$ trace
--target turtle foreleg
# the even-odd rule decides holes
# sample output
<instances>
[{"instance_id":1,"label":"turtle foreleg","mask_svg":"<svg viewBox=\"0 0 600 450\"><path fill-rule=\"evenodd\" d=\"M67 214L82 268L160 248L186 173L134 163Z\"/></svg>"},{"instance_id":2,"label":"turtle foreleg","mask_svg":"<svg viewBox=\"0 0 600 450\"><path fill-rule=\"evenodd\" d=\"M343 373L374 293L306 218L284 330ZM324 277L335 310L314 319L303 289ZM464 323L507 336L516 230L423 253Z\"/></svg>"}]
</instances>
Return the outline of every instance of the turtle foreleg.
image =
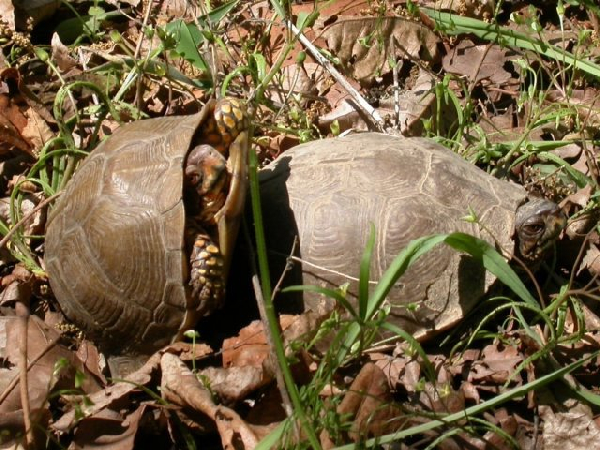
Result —
<instances>
[{"instance_id":1,"label":"turtle foreleg","mask_svg":"<svg viewBox=\"0 0 600 450\"><path fill-rule=\"evenodd\" d=\"M224 259L218 247L209 236L208 234L202 231L196 230L196 233L193 240L193 247L190 253L191 274L189 283L192 287L192 297L197 303L196 310L201 313L204 311L211 311L221 306L224 300L225 282Z\"/></svg>"}]
</instances>

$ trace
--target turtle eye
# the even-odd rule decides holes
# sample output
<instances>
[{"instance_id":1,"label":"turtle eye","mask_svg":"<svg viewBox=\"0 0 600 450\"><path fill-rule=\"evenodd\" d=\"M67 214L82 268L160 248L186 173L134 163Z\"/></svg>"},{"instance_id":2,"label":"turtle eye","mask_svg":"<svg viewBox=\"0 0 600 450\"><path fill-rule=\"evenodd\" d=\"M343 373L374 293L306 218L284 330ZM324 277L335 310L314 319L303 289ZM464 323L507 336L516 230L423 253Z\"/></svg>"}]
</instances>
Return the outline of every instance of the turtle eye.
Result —
<instances>
[{"instance_id":1,"label":"turtle eye","mask_svg":"<svg viewBox=\"0 0 600 450\"><path fill-rule=\"evenodd\" d=\"M530 224L526 224L523 226L523 230L528 234L530 235L534 235L538 234L542 232L545 226L541 223L532 223Z\"/></svg>"}]
</instances>

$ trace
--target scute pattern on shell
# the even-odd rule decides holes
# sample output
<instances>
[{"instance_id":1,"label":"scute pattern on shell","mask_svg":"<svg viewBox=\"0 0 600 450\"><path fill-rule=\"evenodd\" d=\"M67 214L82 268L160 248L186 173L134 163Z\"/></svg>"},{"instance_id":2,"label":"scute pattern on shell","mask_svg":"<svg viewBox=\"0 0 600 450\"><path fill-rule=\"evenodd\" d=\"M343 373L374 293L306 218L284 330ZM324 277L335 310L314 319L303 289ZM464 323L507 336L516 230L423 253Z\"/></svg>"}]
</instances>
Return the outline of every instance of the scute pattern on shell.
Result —
<instances>
[{"instance_id":1,"label":"scute pattern on shell","mask_svg":"<svg viewBox=\"0 0 600 450\"><path fill-rule=\"evenodd\" d=\"M289 254L294 234L299 234L299 255L304 261L357 278L360 262L373 222L377 231L371 269L371 279L377 281L393 260L411 240L434 233L465 232L493 242L491 236L481 233L479 226L462 221L470 205L507 251L513 252L512 238L515 211L525 200L525 192L520 186L496 179L434 142L424 139L406 139L374 133L369 133L308 143L287 151L261 174L261 193L264 197L266 234L269 238L269 248L282 255ZM469 257L442 245L419 259L392 290L389 297L393 322L420 336L446 328L457 322L481 297L494 279ZM348 278L304 264L303 279L291 282L331 286L349 282ZM322 299L305 294L307 306L315 310L322 309ZM415 313L407 311L406 303L415 303L420 306ZM358 292L356 283L351 283L349 293ZM275 267L273 276L278 277L281 272Z\"/></svg>"},{"instance_id":2,"label":"scute pattern on shell","mask_svg":"<svg viewBox=\"0 0 600 450\"><path fill-rule=\"evenodd\" d=\"M46 239L46 265L52 287L65 314L85 331L89 337L101 343L113 353L148 354L169 343L181 328L193 322L194 305L190 303L187 286L184 282L189 276L184 248L185 211L182 199L183 179L183 163L196 130L206 117L207 107L194 116L161 118L135 122L119 129L84 161L51 212Z\"/></svg>"}]
</instances>

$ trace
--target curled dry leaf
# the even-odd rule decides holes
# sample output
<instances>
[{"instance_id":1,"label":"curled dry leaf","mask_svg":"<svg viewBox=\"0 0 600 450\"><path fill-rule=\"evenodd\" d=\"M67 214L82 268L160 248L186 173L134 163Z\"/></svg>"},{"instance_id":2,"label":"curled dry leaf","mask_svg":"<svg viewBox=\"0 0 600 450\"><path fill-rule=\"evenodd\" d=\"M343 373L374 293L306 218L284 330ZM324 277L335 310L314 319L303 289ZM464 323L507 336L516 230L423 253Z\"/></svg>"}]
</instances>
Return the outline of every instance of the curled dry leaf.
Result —
<instances>
[{"instance_id":1,"label":"curled dry leaf","mask_svg":"<svg viewBox=\"0 0 600 450\"><path fill-rule=\"evenodd\" d=\"M218 395L221 400L228 404L232 404L246 398L248 394L267 385L272 379L268 372L259 367L247 366L243 367L237 367L225 368L209 367L198 372L198 376L203 376L210 380L210 387L212 392Z\"/></svg>"},{"instance_id":2,"label":"curled dry leaf","mask_svg":"<svg viewBox=\"0 0 600 450\"><path fill-rule=\"evenodd\" d=\"M351 418L352 422L348 430L348 437L355 442L362 438L377 436L394 432L401 428L404 422L400 408L394 404L392 395L389 388L387 377L375 363L367 363L362 367L360 372L351 385L337 409L337 413L342 417L346 416ZM325 448L332 448L331 438L324 432L321 439Z\"/></svg>"},{"instance_id":3,"label":"curled dry leaf","mask_svg":"<svg viewBox=\"0 0 600 450\"><path fill-rule=\"evenodd\" d=\"M318 121L319 128L324 132L328 132L333 122L337 121L340 132L343 132L348 130L367 131L369 128L366 121L361 114L359 108L355 107L351 100L345 97L344 101L338 103L333 110L319 118Z\"/></svg>"},{"instance_id":4,"label":"curled dry leaf","mask_svg":"<svg viewBox=\"0 0 600 450\"><path fill-rule=\"evenodd\" d=\"M406 59L429 63L439 60L438 46L439 40L433 31L416 22L399 17L363 17L340 20L323 32L323 36L326 40L329 51L337 57L352 77L364 85L369 85L374 82L376 76L382 76L390 73L389 60Z\"/></svg>"},{"instance_id":5,"label":"curled dry leaf","mask_svg":"<svg viewBox=\"0 0 600 450\"><path fill-rule=\"evenodd\" d=\"M394 389L401 384L401 378L403 373L404 373L407 361L403 358L398 358L382 353L371 353L369 356L372 362L376 364L381 369L388 379L389 384L392 389Z\"/></svg>"},{"instance_id":6,"label":"curled dry leaf","mask_svg":"<svg viewBox=\"0 0 600 450\"><path fill-rule=\"evenodd\" d=\"M7 25L10 30L15 30L15 8L12 0L0 0L0 16Z\"/></svg>"},{"instance_id":7,"label":"curled dry leaf","mask_svg":"<svg viewBox=\"0 0 600 450\"><path fill-rule=\"evenodd\" d=\"M127 375L126 380L119 380L114 384L102 390L95 392L88 397L89 401L80 405L79 409L72 408L64 414L51 425L51 429L62 432L67 432L73 428L77 422L78 415L83 413L84 418L93 417L99 414L104 414L104 410L110 410L113 406L118 410L123 399L133 391L137 390L142 386L146 386L152 379L153 374L157 371L160 366L161 353L156 353L138 370L131 374Z\"/></svg>"},{"instance_id":8,"label":"curled dry leaf","mask_svg":"<svg viewBox=\"0 0 600 450\"><path fill-rule=\"evenodd\" d=\"M420 68L416 79L411 89L404 90L400 93L398 103L398 112L396 109L395 100L391 98L381 102L378 109L382 117L387 117L401 132L404 136L420 136L424 133L423 122L424 119L433 119L437 116L447 122L433 125L440 130L447 128L455 115L444 112L444 114L435 114L436 98L433 89L435 85L436 81L433 75L427 71Z\"/></svg>"},{"instance_id":9,"label":"curled dry leaf","mask_svg":"<svg viewBox=\"0 0 600 450\"><path fill-rule=\"evenodd\" d=\"M225 449L253 449L264 436L270 431L271 427L259 427L251 425L242 420L236 412L229 408L214 403L210 392L200 383L196 377L178 357L166 352L162 357L161 364L162 371L161 390L166 400L176 404L204 414L214 421L221 437L222 444Z\"/></svg>"},{"instance_id":10,"label":"curled dry leaf","mask_svg":"<svg viewBox=\"0 0 600 450\"><path fill-rule=\"evenodd\" d=\"M465 398L463 390L456 390L448 383L435 383L427 382L424 387L419 392L420 403L430 410L439 413L454 413L463 410L465 407Z\"/></svg>"},{"instance_id":11,"label":"curled dry leaf","mask_svg":"<svg viewBox=\"0 0 600 450\"><path fill-rule=\"evenodd\" d=\"M600 275L600 250L597 244L590 241L588 241L587 248L579 269L578 274L583 270L587 270L591 275L595 277Z\"/></svg>"},{"instance_id":12,"label":"curled dry leaf","mask_svg":"<svg viewBox=\"0 0 600 450\"><path fill-rule=\"evenodd\" d=\"M229 367L236 366L240 367L249 366L261 367L263 363L269 356L269 352L263 326L260 321L253 321L251 324L241 330L238 336L231 338L225 340L223 344L223 363L224 367ZM306 342L314 333L317 328L317 323L319 320L314 314L308 313L301 315L281 315L279 318L285 341L290 342L296 340L302 340Z\"/></svg>"},{"instance_id":13,"label":"curled dry leaf","mask_svg":"<svg viewBox=\"0 0 600 450\"><path fill-rule=\"evenodd\" d=\"M0 94L0 155L18 150L34 156L31 143L21 134L27 123L27 117L23 114L18 106L14 104L9 96L5 94Z\"/></svg>"},{"instance_id":14,"label":"curled dry leaf","mask_svg":"<svg viewBox=\"0 0 600 450\"><path fill-rule=\"evenodd\" d=\"M270 89L267 94L272 100L284 105L288 104L288 97L291 95L296 95L298 99L302 102L302 106L306 106L309 98L313 98L317 93L315 83L316 72L323 72L322 67L314 64L293 64L282 68L282 76L280 89ZM313 73L310 77L306 69L307 66L313 68Z\"/></svg>"},{"instance_id":15,"label":"curled dry leaf","mask_svg":"<svg viewBox=\"0 0 600 450\"><path fill-rule=\"evenodd\" d=\"M494 12L495 3L494 0L435 0L433 7L437 10L447 10L464 16L476 18L488 18L492 16Z\"/></svg>"},{"instance_id":16,"label":"curled dry leaf","mask_svg":"<svg viewBox=\"0 0 600 450\"><path fill-rule=\"evenodd\" d=\"M520 384L523 377L519 374L514 374L516 367L524 360L524 356L515 345L507 345L498 344L494 345L489 345L484 348L482 352L482 359L474 364L468 378L471 383L488 384L496 386L506 383L510 379L512 383Z\"/></svg>"},{"instance_id":17,"label":"curled dry leaf","mask_svg":"<svg viewBox=\"0 0 600 450\"><path fill-rule=\"evenodd\" d=\"M591 228L598 222L597 214L592 212L588 214L584 214L569 221L564 232L569 239L576 240L586 235ZM566 197L560 204L561 208L572 216L578 211L586 207L592 195L592 189L591 185L586 185L585 187Z\"/></svg>"},{"instance_id":18,"label":"curled dry leaf","mask_svg":"<svg viewBox=\"0 0 600 450\"><path fill-rule=\"evenodd\" d=\"M36 206L40 203L41 194L25 194L20 205L19 217L23 218L28 217L21 225L25 235L29 235L42 234L45 221L45 210L41 209L35 210ZM6 224L10 226L14 225L10 213L10 198L0 199L0 218ZM19 175L8 184L12 188L17 183L23 180ZM27 185L27 182L19 184L22 185Z\"/></svg>"},{"instance_id":19,"label":"curled dry leaf","mask_svg":"<svg viewBox=\"0 0 600 450\"><path fill-rule=\"evenodd\" d=\"M420 136L423 132L423 119L432 119L436 117L435 111L436 99L433 90L435 83L434 77L425 70L419 69L418 75L411 89L404 90L399 94L398 105L393 97L381 100L377 109L378 113L404 135L409 136ZM355 107L353 103L345 93L345 98L330 112L319 118L318 123L323 132L329 132L329 128L334 121L338 122L340 133L350 129L364 131L369 129L368 121L362 115L359 108ZM445 113L438 115L447 122L438 125L441 130L447 127L453 119L454 115Z\"/></svg>"},{"instance_id":20,"label":"curled dry leaf","mask_svg":"<svg viewBox=\"0 0 600 450\"><path fill-rule=\"evenodd\" d=\"M75 374L76 370L85 375L82 389L88 393L98 389L99 385L91 374L85 371L82 363L77 359L73 353L58 345L59 334L56 330L49 328L38 316L29 316L27 332L28 384L28 400L31 409L38 412L34 419L40 420L47 415L47 402L52 392L56 392L63 389L73 390L75 386ZM0 360L4 361L3 367L0 371L0 415L17 411L22 415L22 411L19 387L18 361L20 357L21 345L15 344L22 342L19 336L18 316L0 316ZM56 371L56 363L61 360L69 362L61 371ZM40 427L45 428L45 423L37 423ZM23 422L20 429L11 431L22 431Z\"/></svg>"},{"instance_id":21,"label":"curled dry leaf","mask_svg":"<svg viewBox=\"0 0 600 450\"><path fill-rule=\"evenodd\" d=\"M442 60L444 69L449 73L465 78L471 83L481 83L484 85L501 85L510 80L511 76L503 67L507 60L507 49L503 49L498 46L488 45L477 45L469 39L464 39L457 45L451 48L448 54L444 56Z\"/></svg>"},{"instance_id":22,"label":"curled dry leaf","mask_svg":"<svg viewBox=\"0 0 600 450\"><path fill-rule=\"evenodd\" d=\"M68 47L63 44L60 39L60 36L55 32L52 36L51 43L52 55L52 59L60 69L63 74L67 74L71 70L78 66L78 62L75 58L71 57L69 51Z\"/></svg>"},{"instance_id":23,"label":"curled dry leaf","mask_svg":"<svg viewBox=\"0 0 600 450\"><path fill-rule=\"evenodd\" d=\"M552 406L542 405L540 407L541 416L543 420L542 435L544 450L570 450L591 449L596 448L600 439L600 428L593 418L591 410L589 406L578 403L572 406L565 411L555 411Z\"/></svg>"},{"instance_id":24,"label":"curled dry leaf","mask_svg":"<svg viewBox=\"0 0 600 450\"><path fill-rule=\"evenodd\" d=\"M118 413L105 410L103 415L102 413L81 422L75 431L74 442L76 448L82 449L109 450L131 450L135 448L135 441L141 419L145 411L149 409L150 405L141 405L134 411L122 417Z\"/></svg>"}]
</instances>

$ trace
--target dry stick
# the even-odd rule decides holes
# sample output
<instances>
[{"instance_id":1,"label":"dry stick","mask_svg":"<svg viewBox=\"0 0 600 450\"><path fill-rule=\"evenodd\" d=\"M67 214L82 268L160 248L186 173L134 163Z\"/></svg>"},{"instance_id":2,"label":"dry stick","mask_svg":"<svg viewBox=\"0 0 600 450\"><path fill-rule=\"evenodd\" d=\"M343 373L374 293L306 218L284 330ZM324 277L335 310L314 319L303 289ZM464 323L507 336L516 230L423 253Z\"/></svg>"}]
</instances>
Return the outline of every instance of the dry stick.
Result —
<instances>
[{"instance_id":1,"label":"dry stick","mask_svg":"<svg viewBox=\"0 0 600 450\"><path fill-rule=\"evenodd\" d=\"M26 368L27 372L37 363L41 360L41 358L47 354L51 349L57 345L58 340L50 341L45 347L42 352L29 362ZM12 392L19 381L19 377L21 376L21 372L11 379L4 390L0 394L0 405L4 402L10 393Z\"/></svg>"},{"instance_id":2,"label":"dry stick","mask_svg":"<svg viewBox=\"0 0 600 450\"><path fill-rule=\"evenodd\" d=\"M473 92L476 86L478 81L476 76L480 73L482 65L493 44L489 43L485 48L479 60L477 65L473 67L472 76L473 78L470 84L469 88L469 92Z\"/></svg>"},{"instance_id":3,"label":"dry stick","mask_svg":"<svg viewBox=\"0 0 600 450\"><path fill-rule=\"evenodd\" d=\"M58 192L42 201L12 227L0 242L0 249L4 247L19 227L23 225L23 223L30 219L37 212L59 196L60 196L62 192Z\"/></svg>"},{"instance_id":4,"label":"dry stick","mask_svg":"<svg viewBox=\"0 0 600 450\"><path fill-rule=\"evenodd\" d=\"M140 35L136 46L133 59L136 60L138 59L141 52L141 48L145 37L144 29L148 23L152 9L153 0L148 0L146 5L146 9L140 31ZM142 77L138 77L136 85L136 95L135 102L138 109L142 109L142 82Z\"/></svg>"},{"instance_id":5,"label":"dry stick","mask_svg":"<svg viewBox=\"0 0 600 450\"><path fill-rule=\"evenodd\" d=\"M351 281L359 282L361 280L358 278L350 275L336 270L327 268L310 262L299 257L293 255L293 251L292 253L288 258L288 259L316 269L336 275L344 278ZM374 280L369 280L369 284L375 285L379 282Z\"/></svg>"},{"instance_id":6,"label":"dry stick","mask_svg":"<svg viewBox=\"0 0 600 450\"><path fill-rule=\"evenodd\" d=\"M20 340L20 357L18 363L20 387L20 395L26 434L26 449L34 447L34 440L33 429L31 425L31 415L28 391L28 371L27 352L28 334L29 308L22 302L17 302L17 314L19 317L19 323L21 335ZM13 226L0 242L0 248L4 247L16 231L24 222L28 220L38 211L61 194L57 193L41 202ZM1 397L5 398L9 390L7 389ZM17 378L12 379L16 382Z\"/></svg>"},{"instance_id":7,"label":"dry stick","mask_svg":"<svg viewBox=\"0 0 600 450\"><path fill-rule=\"evenodd\" d=\"M361 109L364 115L372 119L372 123L378 131L384 131L384 122L377 110L368 103L355 88L350 85L341 73L337 71L330 61L320 54L318 50L304 35L292 22L286 19L284 23L297 37L301 43L305 46L317 62L323 66L339 84L343 87L356 103L356 106Z\"/></svg>"},{"instance_id":8,"label":"dry stick","mask_svg":"<svg viewBox=\"0 0 600 450\"><path fill-rule=\"evenodd\" d=\"M293 256L296 252L297 247L298 243L298 236L295 236L289 256L286 259L286 264L284 269L280 277L273 290L271 298L272 302L274 302L276 296L281 289L284 280L286 275L293 267L294 256Z\"/></svg>"},{"instance_id":9,"label":"dry stick","mask_svg":"<svg viewBox=\"0 0 600 450\"><path fill-rule=\"evenodd\" d=\"M261 319L266 340L268 345L270 358L273 363L272 365L275 375L278 389L281 395L283 407L288 418L292 418L293 412L292 403L288 393L282 371L276 363L277 359L275 352L274 338L271 334L268 319L264 305L264 300L258 276L258 272L255 261L256 256L253 250L253 244L245 221L243 227L244 236L248 246L249 252L249 259L251 267L252 277L252 283ZM285 274L285 270L281 277L283 278Z\"/></svg>"},{"instance_id":10,"label":"dry stick","mask_svg":"<svg viewBox=\"0 0 600 450\"><path fill-rule=\"evenodd\" d=\"M20 393L21 406L23 411L23 419L26 435L25 446L25 450L31 448L35 448L33 429L31 423L31 412L29 395L28 390L28 363L27 359L29 311L29 307L26 303L29 299L25 300L21 300L16 302L16 310L19 329L19 355L18 364L20 387L19 391Z\"/></svg>"},{"instance_id":11,"label":"dry stick","mask_svg":"<svg viewBox=\"0 0 600 450\"><path fill-rule=\"evenodd\" d=\"M400 102L399 71L401 66L398 59L395 59L395 63L392 69L393 81L394 103L394 125L396 129L400 130ZM392 55L396 55L395 45L395 41L393 38L391 41L391 49Z\"/></svg>"}]
</instances>

